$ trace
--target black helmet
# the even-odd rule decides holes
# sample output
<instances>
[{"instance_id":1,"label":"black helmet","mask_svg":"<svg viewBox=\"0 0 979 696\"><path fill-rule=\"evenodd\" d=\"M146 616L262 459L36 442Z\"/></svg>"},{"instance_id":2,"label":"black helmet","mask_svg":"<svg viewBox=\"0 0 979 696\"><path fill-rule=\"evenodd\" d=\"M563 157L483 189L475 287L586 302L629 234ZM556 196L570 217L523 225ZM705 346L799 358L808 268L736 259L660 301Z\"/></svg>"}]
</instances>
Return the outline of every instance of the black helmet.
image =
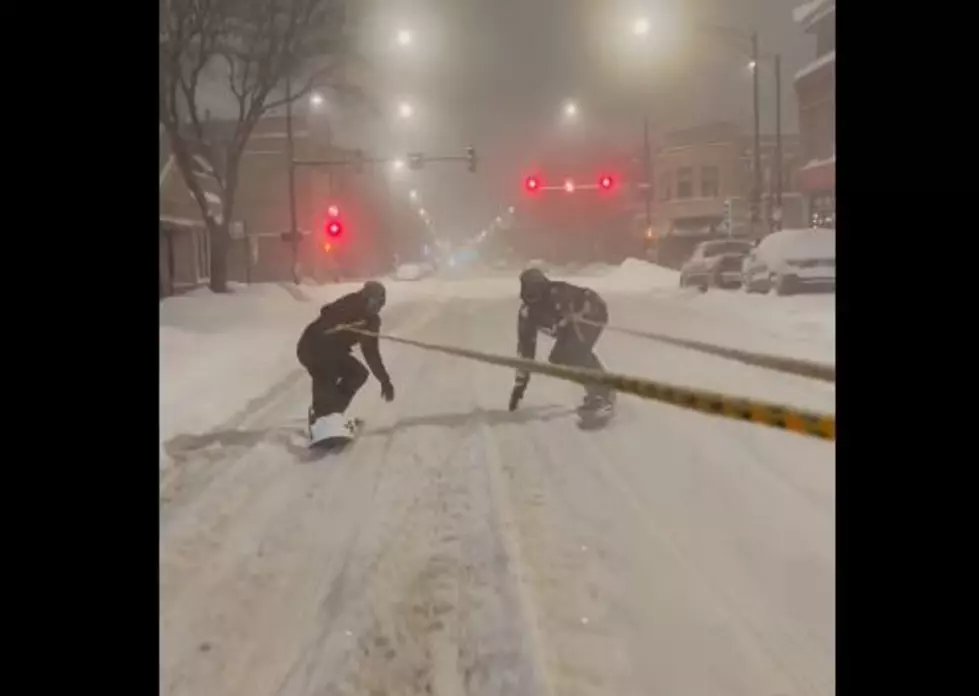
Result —
<instances>
[{"instance_id":1,"label":"black helmet","mask_svg":"<svg viewBox=\"0 0 979 696\"><path fill-rule=\"evenodd\" d=\"M372 314L378 313L385 304L386 300L386 289L380 282L371 280L366 282L360 292L365 299L368 312Z\"/></svg>"},{"instance_id":2,"label":"black helmet","mask_svg":"<svg viewBox=\"0 0 979 696\"><path fill-rule=\"evenodd\" d=\"M521 273L519 278L520 282L520 295L522 300L526 303L533 303L538 301L543 298L550 282L544 274L539 268L529 268Z\"/></svg>"}]
</instances>

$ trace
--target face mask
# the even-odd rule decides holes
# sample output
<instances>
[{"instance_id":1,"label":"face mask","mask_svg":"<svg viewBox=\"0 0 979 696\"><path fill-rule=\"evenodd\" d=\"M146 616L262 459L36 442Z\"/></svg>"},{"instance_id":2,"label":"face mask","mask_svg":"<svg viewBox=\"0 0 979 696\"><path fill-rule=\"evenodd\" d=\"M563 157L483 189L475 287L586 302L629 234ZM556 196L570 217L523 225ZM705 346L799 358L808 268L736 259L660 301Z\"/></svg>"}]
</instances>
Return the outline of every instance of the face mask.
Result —
<instances>
[{"instance_id":1,"label":"face mask","mask_svg":"<svg viewBox=\"0 0 979 696\"><path fill-rule=\"evenodd\" d=\"M521 290L521 298L525 303L532 304L538 302L543 299L545 293L545 289L538 285L531 285Z\"/></svg>"},{"instance_id":2,"label":"face mask","mask_svg":"<svg viewBox=\"0 0 979 696\"><path fill-rule=\"evenodd\" d=\"M379 297L369 297L366 302L366 306L367 310L370 314L377 314L384 305L384 299Z\"/></svg>"}]
</instances>

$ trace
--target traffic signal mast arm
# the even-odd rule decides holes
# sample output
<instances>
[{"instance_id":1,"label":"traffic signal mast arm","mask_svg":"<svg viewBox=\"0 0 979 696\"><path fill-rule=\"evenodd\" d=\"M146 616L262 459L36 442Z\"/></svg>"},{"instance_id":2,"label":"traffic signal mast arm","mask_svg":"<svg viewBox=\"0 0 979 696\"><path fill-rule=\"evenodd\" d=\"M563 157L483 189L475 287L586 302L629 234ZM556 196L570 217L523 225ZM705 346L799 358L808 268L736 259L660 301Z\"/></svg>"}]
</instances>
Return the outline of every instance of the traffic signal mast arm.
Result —
<instances>
[{"instance_id":1,"label":"traffic signal mast arm","mask_svg":"<svg viewBox=\"0 0 979 696\"><path fill-rule=\"evenodd\" d=\"M395 158L372 158L361 155L345 159L292 159L293 166L329 167L335 167L373 165L383 165L393 163ZM409 153L409 159L413 158L423 164L429 162L468 162L470 171L475 171L477 159L475 148L470 147L466 149L466 154L461 156L427 156L422 153Z\"/></svg>"}]
</instances>

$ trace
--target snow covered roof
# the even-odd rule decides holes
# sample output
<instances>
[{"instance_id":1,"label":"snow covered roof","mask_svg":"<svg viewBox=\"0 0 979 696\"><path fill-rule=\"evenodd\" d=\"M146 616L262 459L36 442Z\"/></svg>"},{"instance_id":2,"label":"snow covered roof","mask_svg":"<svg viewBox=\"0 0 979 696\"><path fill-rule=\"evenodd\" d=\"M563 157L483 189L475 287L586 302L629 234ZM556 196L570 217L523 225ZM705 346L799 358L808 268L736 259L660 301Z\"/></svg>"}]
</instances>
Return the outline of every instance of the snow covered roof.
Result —
<instances>
[{"instance_id":1,"label":"snow covered roof","mask_svg":"<svg viewBox=\"0 0 979 696\"><path fill-rule=\"evenodd\" d=\"M831 63L835 62L835 49L818 58L797 72L794 79L797 81L806 76L815 72L824 66Z\"/></svg>"},{"instance_id":2,"label":"snow covered roof","mask_svg":"<svg viewBox=\"0 0 979 696\"><path fill-rule=\"evenodd\" d=\"M793 18L797 23L804 24L810 23L835 10L836 0L810 0L809 2L797 7L793 11Z\"/></svg>"},{"instance_id":3,"label":"snow covered roof","mask_svg":"<svg viewBox=\"0 0 979 696\"><path fill-rule=\"evenodd\" d=\"M813 159L806 163L800 170L806 170L813 169L830 164L836 164L836 154L834 153L831 157L824 159Z\"/></svg>"}]
</instances>

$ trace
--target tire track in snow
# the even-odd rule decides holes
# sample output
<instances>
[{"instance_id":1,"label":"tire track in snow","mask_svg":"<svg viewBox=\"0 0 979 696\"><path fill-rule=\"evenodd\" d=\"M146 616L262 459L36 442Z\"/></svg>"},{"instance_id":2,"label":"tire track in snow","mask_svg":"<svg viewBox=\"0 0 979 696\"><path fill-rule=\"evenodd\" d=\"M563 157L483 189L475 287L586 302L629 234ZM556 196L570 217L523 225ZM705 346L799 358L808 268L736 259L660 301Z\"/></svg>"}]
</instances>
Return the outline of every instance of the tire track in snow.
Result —
<instances>
[{"instance_id":1,"label":"tire track in snow","mask_svg":"<svg viewBox=\"0 0 979 696\"><path fill-rule=\"evenodd\" d=\"M723 508L710 515L682 514L687 504L681 475L662 488L669 493L653 497L657 484L645 477L624 476L621 469L636 470L629 455L637 450L634 442L628 447L617 441L613 429L585 434L568 429L562 446L594 464L594 469L633 519L634 531L639 537L635 559L646 561L645 549L656 551L649 558L662 557L691 597L687 604L691 613L682 622L695 626L698 612L703 620L722 620L724 628L701 646L700 664L691 664L674 687L690 688L690 677L713 674L711 679L694 687L699 694L756 694L761 692L823 695L832 693L832 655L819 650L805 635L785 621L784 614L758 594L761 587L756 578L742 575L728 548L716 541L736 518L723 516ZM697 447L708 446L731 452L731 443L719 432L712 433L723 440L697 438L703 428L687 429L680 420L688 414L663 414L669 420L656 428L655 417L648 417L649 431L658 437L664 470L682 472L698 465ZM702 483L718 494L731 495L739 490L734 482L744 469L737 469L730 478L705 478ZM642 469L657 466L657 458L642 457ZM790 537L804 547L814 541L795 534ZM557 440L541 437L540 442L554 450ZM634 408L643 406L631 399L623 401ZM794 519L791 513L777 517L782 521ZM704 461L729 463L715 457ZM715 556L724 557L727 562L715 562ZM652 616L645 625L656 626ZM831 530L826 528L823 536L831 536ZM723 641L716 638L726 632ZM833 612L832 604L824 609Z\"/></svg>"},{"instance_id":2,"label":"tire track in snow","mask_svg":"<svg viewBox=\"0 0 979 696\"><path fill-rule=\"evenodd\" d=\"M412 457L391 462L373 500L372 511L362 526L357 556L361 567L349 566L343 608L334 621L352 635L346 642L334 630L312 645L322 644L313 657L309 651L279 694L289 695L313 693L317 685L334 694L400 693L421 694L538 694L526 661L511 569L501 539L483 456L479 413L473 414L472 391L458 388L466 383L469 365L426 354L427 368L418 371L428 380L429 395L415 404L417 412L439 407L446 413L404 421L393 437L392 451L412 452ZM468 328L476 317L470 316L461 324ZM459 322L450 331L458 338Z\"/></svg>"}]
</instances>

